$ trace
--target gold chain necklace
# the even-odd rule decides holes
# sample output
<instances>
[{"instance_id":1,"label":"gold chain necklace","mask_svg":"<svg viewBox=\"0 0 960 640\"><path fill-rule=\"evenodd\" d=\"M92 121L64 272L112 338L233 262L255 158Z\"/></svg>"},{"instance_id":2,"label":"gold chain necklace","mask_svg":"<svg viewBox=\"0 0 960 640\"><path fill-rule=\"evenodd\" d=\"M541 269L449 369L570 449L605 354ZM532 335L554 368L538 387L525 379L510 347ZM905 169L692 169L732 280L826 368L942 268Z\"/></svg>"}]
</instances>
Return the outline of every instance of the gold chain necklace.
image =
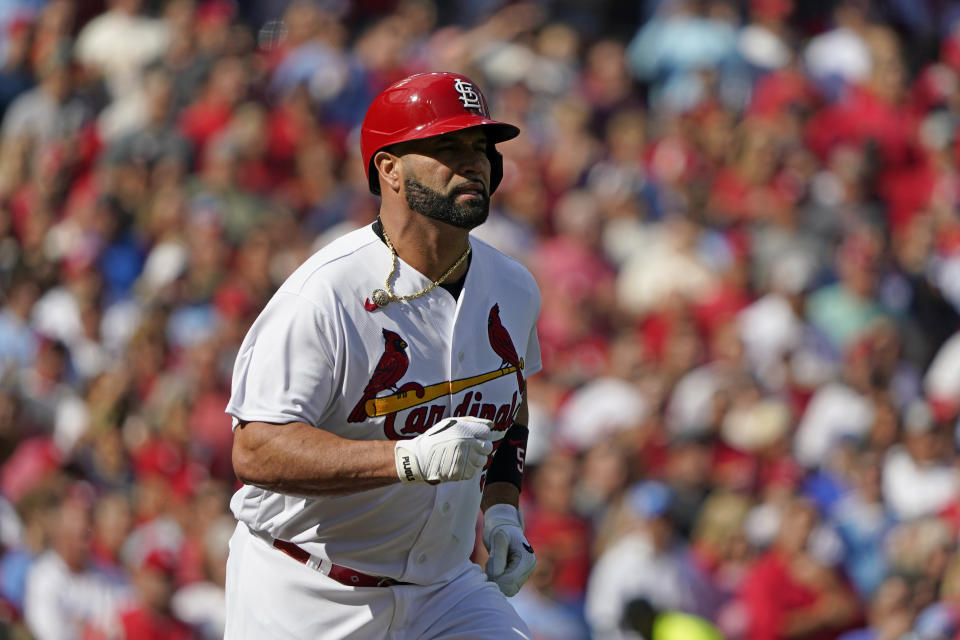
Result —
<instances>
[{"instance_id":1,"label":"gold chain necklace","mask_svg":"<svg viewBox=\"0 0 960 640\"><path fill-rule=\"evenodd\" d=\"M392 261L391 269L386 279L384 288L375 290L371 295L372 301L381 309L391 302L407 302L424 296L441 284L464 262L471 252L469 244L465 251L452 266L435 281L418 292L411 294L399 296L394 293L391 282L397 272L398 264L398 255L384 228L381 226L384 240L391 253Z\"/></svg>"}]
</instances>

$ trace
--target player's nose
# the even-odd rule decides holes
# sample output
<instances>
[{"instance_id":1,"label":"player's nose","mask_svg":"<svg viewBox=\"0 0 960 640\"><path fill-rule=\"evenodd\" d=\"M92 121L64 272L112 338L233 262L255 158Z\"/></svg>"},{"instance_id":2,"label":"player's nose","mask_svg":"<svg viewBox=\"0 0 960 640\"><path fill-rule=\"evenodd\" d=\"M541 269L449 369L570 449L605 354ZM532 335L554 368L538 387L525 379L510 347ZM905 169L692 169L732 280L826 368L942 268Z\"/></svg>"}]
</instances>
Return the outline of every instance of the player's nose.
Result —
<instances>
[{"instance_id":1,"label":"player's nose","mask_svg":"<svg viewBox=\"0 0 960 640\"><path fill-rule=\"evenodd\" d=\"M478 151L472 150L462 156L458 169L458 173L472 182L478 182L483 185L485 191L489 191L490 175L490 163L486 153Z\"/></svg>"}]
</instances>

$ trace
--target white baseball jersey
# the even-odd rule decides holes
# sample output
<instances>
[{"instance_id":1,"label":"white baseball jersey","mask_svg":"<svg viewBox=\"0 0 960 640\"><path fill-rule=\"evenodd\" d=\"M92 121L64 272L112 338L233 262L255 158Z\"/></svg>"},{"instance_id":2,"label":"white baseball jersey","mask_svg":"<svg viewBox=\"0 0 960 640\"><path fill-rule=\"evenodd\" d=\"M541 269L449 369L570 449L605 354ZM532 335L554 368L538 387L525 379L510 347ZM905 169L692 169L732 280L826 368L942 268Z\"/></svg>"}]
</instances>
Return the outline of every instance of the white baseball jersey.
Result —
<instances>
[{"instance_id":1,"label":"white baseball jersey","mask_svg":"<svg viewBox=\"0 0 960 640\"><path fill-rule=\"evenodd\" d=\"M410 439L450 415L472 415L494 420L496 430L506 430L513 422L525 377L537 372L541 366L535 325L541 301L534 279L522 265L472 236L472 260L458 301L440 287L412 302L392 302L382 309L370 310L368 299L391 269L391 252L369 226L339 238L306 261L279 289L251 328L242 345L234 369L232 395L226 411L239 420L278 423L300 421L352 440ZM230 502L235 516L253 530L295 543L313 555L362 572L423 585L455 576L473 549L482 482L480 474L469 480L431 485L424 483L401 484L335 497L299 497L243 485ZM393 286L398 295L427 288L431 281L401 260Z\"/></svg>"}]
</instances>

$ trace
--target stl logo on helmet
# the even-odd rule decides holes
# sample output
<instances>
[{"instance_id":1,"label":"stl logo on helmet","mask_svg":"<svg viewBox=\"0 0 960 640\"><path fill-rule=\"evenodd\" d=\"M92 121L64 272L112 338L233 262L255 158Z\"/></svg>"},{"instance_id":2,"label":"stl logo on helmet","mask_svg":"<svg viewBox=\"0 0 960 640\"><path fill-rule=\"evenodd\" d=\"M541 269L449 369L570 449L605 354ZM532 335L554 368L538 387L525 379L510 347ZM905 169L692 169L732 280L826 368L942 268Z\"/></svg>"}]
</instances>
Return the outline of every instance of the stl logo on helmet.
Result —
<instances>
[{"instance_id":1,"label":"stl logo on helmet","mask_svg":"<svg viewBox=\"0 0 960 640\"><path fill-rule=\"evenodd\" d=\"M462 80L458 78L454 82L454 88L460 95L459 99L463 104L465 109L478 109L482 112L486 113L479 92L475 91L471 83Z\"/></svg>"}]
</instances>

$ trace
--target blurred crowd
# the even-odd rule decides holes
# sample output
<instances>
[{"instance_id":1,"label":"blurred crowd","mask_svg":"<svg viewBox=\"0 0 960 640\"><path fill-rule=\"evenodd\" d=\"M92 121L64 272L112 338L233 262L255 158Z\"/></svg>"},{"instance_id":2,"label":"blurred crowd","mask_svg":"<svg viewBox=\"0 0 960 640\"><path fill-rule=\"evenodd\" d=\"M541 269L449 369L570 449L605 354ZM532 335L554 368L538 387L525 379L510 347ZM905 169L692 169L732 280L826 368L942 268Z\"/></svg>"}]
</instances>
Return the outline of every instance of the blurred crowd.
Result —
<instances>
[{"instance_id":1,"label":"blurred crowd","mask_svg":"<svg viewBox=\"0 0 960 640\"><path fill-rule=\"evenodd\" d=\"M221 638L226 544L233 528L230 419L223 413L238 343L273 291L300 262L337 235L373 221L379 201L369 194L359 154L358 127L370 99L390 83L418 70L465 72L485 90L495 118L520 125L523 135L502 145L506 175L479 236L528 265L543 291L539 331L545 371L528 382L532 430L522 510L540 564L514 603L540 640L596 639L697 640L955 640L960 637L960 171L960 2L949 0L742 0L532 1L332 0L0 0L0 639Z\"/></svg>"}]
</instances>

